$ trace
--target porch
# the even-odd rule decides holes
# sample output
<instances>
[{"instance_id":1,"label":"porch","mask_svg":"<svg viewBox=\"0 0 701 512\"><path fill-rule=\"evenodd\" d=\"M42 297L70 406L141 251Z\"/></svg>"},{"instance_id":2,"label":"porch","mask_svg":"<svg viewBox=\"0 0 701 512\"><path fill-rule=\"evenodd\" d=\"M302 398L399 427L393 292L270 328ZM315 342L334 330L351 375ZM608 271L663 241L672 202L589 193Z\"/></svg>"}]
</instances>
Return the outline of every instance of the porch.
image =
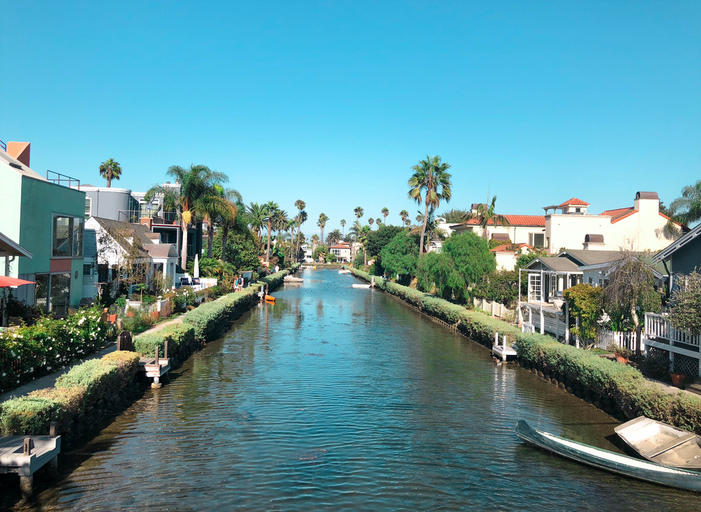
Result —
<instances>
[{"instance_id":1,"label":"porch","mask_svg":"<svg viewBox=\"0 0 701 512\"><path fill-rule=\"evenodd\" d=\"M701 376L701 335L693 335L685 331L675 328L664 314L645 313L645 343L647 350L651 348L665 352L669 358L670 371L674 373L682 373L695 378Z\"/></svg>"}]
</instances>

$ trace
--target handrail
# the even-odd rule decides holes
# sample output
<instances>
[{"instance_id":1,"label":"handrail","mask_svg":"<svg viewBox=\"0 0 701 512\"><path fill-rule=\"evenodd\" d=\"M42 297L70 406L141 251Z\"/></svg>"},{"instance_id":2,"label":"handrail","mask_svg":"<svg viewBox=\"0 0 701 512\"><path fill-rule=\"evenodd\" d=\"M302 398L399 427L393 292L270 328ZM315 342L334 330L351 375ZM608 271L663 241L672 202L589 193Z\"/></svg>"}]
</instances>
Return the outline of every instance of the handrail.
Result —
<instances>
[{"instance_id":1,"label":"handrail","mask_svg":"<svg viewBox=\"0 0 701 512\"><path fill-rule=\"evenodd\" d=\"M58 172L52 171L47 169L46 173L46 177L47 181L62 186L66 186L69 188L75 188L80 190L80 180L74 177L69 176Z\"/></svg>"},{"instance_id":2,"label":"handrail","mask_svg":"<svg viewBox=\"0 0 701 512\"><path fill-rule=\"evenodd\" d=\"M645 313L645 327L646 335L650 338L658 338L670 341L672 344L677 343L701 347L701 335L693 335L690 333L674 327L665 315L653 313Z\"/></svg>"}]
</instances>

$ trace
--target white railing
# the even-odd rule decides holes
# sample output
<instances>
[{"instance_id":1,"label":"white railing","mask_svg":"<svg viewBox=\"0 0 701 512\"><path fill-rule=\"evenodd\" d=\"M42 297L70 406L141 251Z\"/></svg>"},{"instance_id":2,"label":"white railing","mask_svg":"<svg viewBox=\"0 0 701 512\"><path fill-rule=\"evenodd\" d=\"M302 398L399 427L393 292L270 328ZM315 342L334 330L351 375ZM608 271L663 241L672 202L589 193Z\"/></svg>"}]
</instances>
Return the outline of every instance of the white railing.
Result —
<instances>
[{"instance_id":1,"label":"white railing","mask_svg":"<svg viewBox=\"0 0 701 512\"><path fill-rule=\"evenodd\" d=\"M606 349L610 346L613 345L630 350L635 350L636 332L616 331L612 331L604 329L598 333L596 347L599 348ZM644 350L644 346L641 346L641 350Z\"/></svg>"},{"instance_id":2,"label":"white railing","mask_svg":"<svg viewBox=\"0 0 701 512\"><path fill-rule=\"evenodd\" d=\"M653 313L645 313L645 331L648 338L653 339L661 339L666 340L674 344L680 343L698 347L701 346L701 335L693 335L685 331L676 328L672 326L669 320L665 315Z\"/></svg>"}]
</instances>

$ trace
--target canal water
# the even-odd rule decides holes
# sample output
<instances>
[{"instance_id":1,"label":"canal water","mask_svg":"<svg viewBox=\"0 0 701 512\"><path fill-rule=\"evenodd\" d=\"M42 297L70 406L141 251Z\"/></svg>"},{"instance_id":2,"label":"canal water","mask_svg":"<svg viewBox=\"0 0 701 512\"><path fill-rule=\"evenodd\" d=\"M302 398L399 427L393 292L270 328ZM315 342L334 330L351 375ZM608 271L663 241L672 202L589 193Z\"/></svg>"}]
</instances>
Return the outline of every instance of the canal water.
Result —
<instances>
[{"instance_id":1,"label":"canal water","mask_svg":"<svg viewBox=\"0 0 701 512\"><path fill-rule=\"evenodd\" d=\"M694 495L627 479L570 462L521 443L512 431L519 418L548 431L616 451L612 436L616 421L591 405L560 390L515 365L496 365L483 347L449 331L380 291L351 288L354 278L331 270L304 271L304 286L288 286L276 293L276 305L262 305L243 315L227 335L193 356L161 390L150 390L89 444L64 456L64 473L54 487L43 491L27 508L86 510L142 509L147 510L456 510L691 510L701 505Z\"/></svg>"}]
</instances>

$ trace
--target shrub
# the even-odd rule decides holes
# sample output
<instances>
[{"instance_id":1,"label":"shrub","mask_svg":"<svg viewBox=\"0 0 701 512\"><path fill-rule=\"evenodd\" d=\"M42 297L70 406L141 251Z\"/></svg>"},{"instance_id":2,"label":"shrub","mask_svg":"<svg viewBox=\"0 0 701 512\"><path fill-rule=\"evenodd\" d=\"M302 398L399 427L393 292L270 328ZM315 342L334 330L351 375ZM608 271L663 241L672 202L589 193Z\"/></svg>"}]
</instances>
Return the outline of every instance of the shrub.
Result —
<instances>
[{"instance_id":1,"label":"shrub","mask_svg":"<svg viewBox=\"0 0 701 512\"><path fill-rule=\"evenodd\" d=\"M165 343L167 339L168 342L168 356L171 360L171 366L175 367L182 363L189 355L193 353L199 344L195 338L195 331L192 326L183 324L170 324L154 332L144 333L134 338L134 348L137 353L148 356L153 356L157 346L159 350L159 354L164 355Z\"/></svg>"},{"instance_id":2,"label":"shrub","mask_svg":"<svg viewBox=\"0 0 701 512\"><path fill-rule=\"evenodd\" d=\"M579 318L579 327L575 327L571 328L571 332L580 336L586 340L595 340L597 335L597 331L599 327L598 322L603 313L604 289L583 283L580 283L564 291L563 295L567 301L572 319Z\"/></svg>"},{"instance_id":3,"label":"shrub","mask_svg":"<svg viewBox=\"0 0 701 512\"><path fill-rule=\"evenodd\" d=\"M418 256L419 245L415 237L411 235L406 231L401 231L394 236L384 247L380 252L381 261L387 275L393 277L398 275L400 281L405 282L411 277L415 275Z\"/></svg>"},{"instance_id":4,"label":"shrub","mask_svg":"<svg viewBox=\"0 0 701 512\"><path fill-rule=\"evenodd\" d=\"M672 296L672 304L669 315L671 323L678 328L689 332L694 335L701 334L701 274L696 271L682 278L683 286L675 291Z\"/></svg>"},{"instance_id":5,"label":"shrub","mask_svg":"<svg viewBox=\"0 0 701 512\"><path fill-rule=\"evenodd\" d=\"M444 242L442 248L442 253L446 254L452 261L458 274L462 277L466 286L469 287L477 283L489 274L495 271L496 267L495 259L493 255L489 250L486 240L470 232L462 234L453 235ZM465 290L461 290L464 299L468 298Z\"/></svg>"},{"instance_id":6,"label":"shrub","mask_svg":"<svg viewBox=\"0 0 701 512\"><path fill-rule=\"evenodd\" d=\"M518 295L518 271L497 271L488 276L474 288L473 293L475 297L504 304L508 307L512 306L517 301Z\"/></svg>"}]
</instances>

